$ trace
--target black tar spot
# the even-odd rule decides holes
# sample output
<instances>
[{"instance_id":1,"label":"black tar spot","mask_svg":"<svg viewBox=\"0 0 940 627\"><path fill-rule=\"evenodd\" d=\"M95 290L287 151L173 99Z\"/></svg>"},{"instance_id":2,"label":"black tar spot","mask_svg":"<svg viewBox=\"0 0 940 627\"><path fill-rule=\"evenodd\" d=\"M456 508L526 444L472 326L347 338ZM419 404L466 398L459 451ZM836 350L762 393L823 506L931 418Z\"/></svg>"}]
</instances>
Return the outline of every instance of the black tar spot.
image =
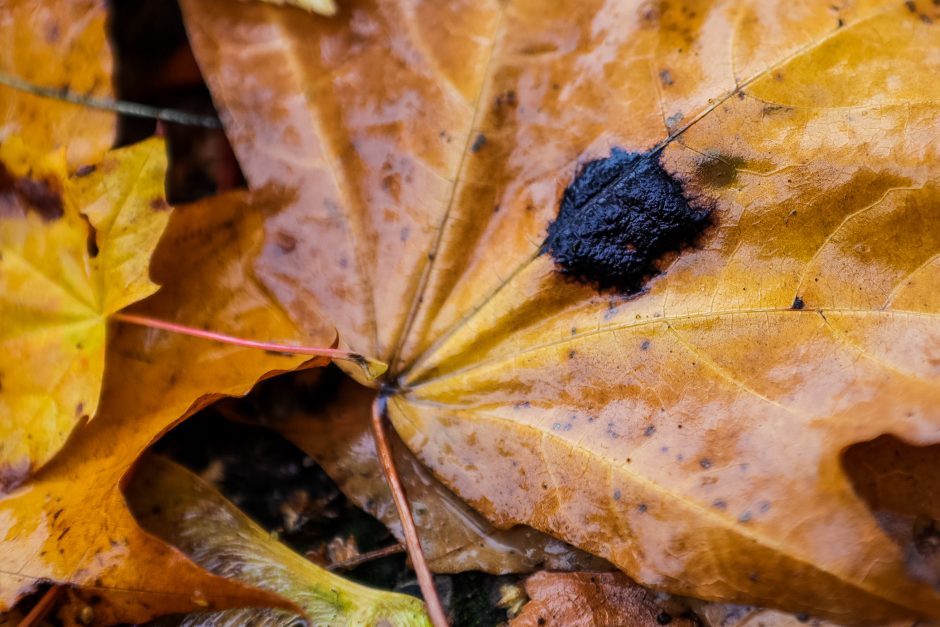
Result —
<instances>
[{"instance_id":1,"label":"black tar spot","mask_svg":"<svg viewBox=\"0 0 940 627\"><path fill-rule=\"evenodd\" d=\"M615 148L609 157L588 163L564 193L558 217L549 227L543 251L551 254L560 272L581 282L594 285L600 289L613 289L629 294L638 292L649 277L660 272L655 263L667 253L680 250L693 242L710 223L710 211L691 207L679 184L661 165L656 155L633 153Z\"/></svg>"},{"instance_id":2,"label":"black tar spot","mask_svg":"<svg viewBox=\"0 0 940 627\"><path fill-rule=\"evenodd\" d=\"M801 296L796 296L791 306L791 309L796 310L801 310L804 308L805 304Z\"/></svg>"}]
</instances>

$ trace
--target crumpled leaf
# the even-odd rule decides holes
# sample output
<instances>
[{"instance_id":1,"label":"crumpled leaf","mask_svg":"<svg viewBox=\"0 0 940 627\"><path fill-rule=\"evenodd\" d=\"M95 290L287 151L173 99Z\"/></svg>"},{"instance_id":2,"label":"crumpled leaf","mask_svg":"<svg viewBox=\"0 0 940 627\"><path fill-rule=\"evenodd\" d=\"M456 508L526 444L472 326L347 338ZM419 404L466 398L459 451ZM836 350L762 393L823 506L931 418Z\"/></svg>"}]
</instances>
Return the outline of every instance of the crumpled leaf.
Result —
<instances>
[{"instance_id":1,"label":"crumpled leaf","mask_svg":"<svg viewBox=\"0 0 940 627\"><path fill-rule=\"evenodd\" d=\"M323 361L244 348L142 327L117 324L110 331L102 398L95 419L75 432L64 450L24 485L0 501L0 612L44 581L79 586L98 623L142 622L156 615L226 607L283 605L283 599L208 574L175 550L140 529L129 512L119 487L135 459L168 428L221 396L245 394L259 378ZM260 225L264 215L284 206L285 195L273 189L250 193L239 192L175 209L151 263L152 276L163 288L131 309L136 313L247 338L289 342L311 346L328 346L336 338L334 329L323 325L300 333L251 275L251 260L263 247Z\"/></svg>"},{"instance_id":2,"label":"crumpled leaf","mask_svg":"<svg viewBox=\"0 0 940 627\"><path fill-rule=\"evenodd\" d=\"M316 565L278 541L210 486L186 469L164 458L149 456L144 459L127 489L127 495L132 509L144 528L179 548L194 561L213 573L279 594L289 599L304 611L312 625L369 625L386 624L390 626L430 625L422 602L415 597L366 587L344 579ZM284 610L231 610L213 615L191 617L192 624L213 625L288 625L296 623L298 616Z\"/></svg>"},{"instance_id":3,"label":"crumpled leaf","mask_svg":"<svg viewBox=\"0 0 940 627\"><path fill-rule=\"evenodd\" d=\"M629 625L633 627L658 627L664 624L674 625L678 627L692 627L697 623L689 617L671 615L670 600L658 598L655 594L633 582L621 573L597 573L585 572L559 573L541 571L526 579L525 590L530 599L511 623L512 627L554 626L559 627L591 627L597 625Z\"/></svg>"},{"instance_id":4,"label":"crumpled leaf","mask_svg":"<svg viewBox=\"0 0 940 627\"><path fill-rule=\"evenodd\" d=\"M0 47L5 51L0 60L0 71L10 77L45 88L66 89L74 93L97 97L113 97L111 78L113 62L107 35L107 1L103 0L5 0L0 7ZM117 116L113 113L34 94L0 84L0 144L18 135L37 154L44 154L61 148L65 149L70 170L100 161L116 139Z\"/></svg>"},{"instance_id":5,"label":"crumpled leaf","mask_svg":"<svg viewBox=\"0 0 940 627\"><path fill-rule=\"evenodd\" d=\"M75 426L95 415L97 409L104 368L107 317L159 289L150 279L148 269L150 257L170 216L163 192L167 162L164 141L153 139L109 152L97 166L68 177L62 151L37 160L19 138L8 138L0 147L0 358L0 489L9 489L46 462L61 448Z\"/></svg>"},{"instance_id":6,"label":"crumpled leaf","mask_svg":"<svg viewBox=\"0 0 940 627\"><path fill-rule=\"evenodd\" d=\"M560 570L582 570L611 568L604 561L582 552L556 539L524 526L503 530L495 528L433 477L398 439L393 437L393 449L399 474L407 493L428 565L433 572L450 573L478 570L494 574L529 572L538 567ZM400 520L378 460L370 424L372 403L376 392L347 379L338 384L335 398L313 414L296 407L287 416L271 418L269 425L311 456L322 467L353 502L385 524L400 542L404 540Z\"/></svg>"},{"instance_id":7,"label":"crumpled leaf","mask_svg":"<svg viewBox=\"0 0 940 627\"><path fill-rule=\"evenodd\" d=\"M717 0L695 5L614 0L587 2L368 3L328 23L287 11L215 0L182 1L191 40L250 185L276 182L297 190L297 204L266 224L269 245L255 272L296 321L330 319L351 348L390 363L385 380L391 419L403 440L435 475L500 528L525 523L610 560L644 585L711 600L767 605L842 621L940 616L940 594L926 582L911 578L902 551L881 529L841 468L842 450L888 432L919 446L940 441L939 325L940 230L935 229L940 155L939 8L925 0L845 3ZM705 230L669 245L639 249L603 217L666 229L675 206L686 203L679 226ZM569 213L554 230L569 241L545 246L571 182L588 172L568 195ZM638 258L630 282L608 268ZM577 266L561 252L592 260Z\"/></svg>"}]
</instances>

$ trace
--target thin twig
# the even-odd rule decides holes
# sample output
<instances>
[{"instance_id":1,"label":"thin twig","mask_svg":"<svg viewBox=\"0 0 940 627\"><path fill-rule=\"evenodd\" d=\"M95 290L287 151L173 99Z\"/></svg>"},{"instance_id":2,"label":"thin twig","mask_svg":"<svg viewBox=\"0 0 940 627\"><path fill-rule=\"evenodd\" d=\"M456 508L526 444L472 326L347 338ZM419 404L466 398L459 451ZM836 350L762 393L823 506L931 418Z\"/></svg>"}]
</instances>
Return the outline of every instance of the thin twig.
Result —
<instances>
[{"instance_id":1,"label":"thin twig","mask_svg":"<svg viewBox=\"0 0 940 627\"><path fill-rule=\"evenodd\" d=\"M360 554L352 558L333 563L326 567L330 572L337 571L350 570L368 562L404 552L406 549L402 544L398 543L392 545Z\"/></svg>"},{"instance_id":2,"label":"thin twig","mask_svg":"<svg viewBox=\"0 0 940 627\"><path fill-rule=\"evenodd\" d=\"M18 627L32 627L40 622L54 609L65 590L65 586L53 585L45 593L31 610L19 623Z\"/></svg>"},{"instance_id":3,"label":"thin twig","mask_svg":"<svg viewBox=\"0 0 940 627\"><path fill-rule=\"evenodd\" d=\"M289 345L251 340L246 339L157 319L126 313L119 312L112 315L113 319L122 322L171 332L228 344L285 354L297 354L326 357L335 360L341 360L350 361L368 370L368 361L360 354L338 349Z\"/></svg>"},{"instance_id":4,"label":"thin twig","mask_svg":"<svg viewBox=\"0 0 940 627\"><path fill-rule=\"evenodd\" d=\"M178 124L216 129L222 128L221 122L213 115L199 114L154 106L72 92L65 88L56 88L40 86L4 72L0 72L0 84L38 96L67 102L97 109L120 113L128 116L159 120Z\"/></svg>"},{"instance_id":5,"label":"thin twig","mask_svg":"<svg viewBox=\"0 0 940 627\"><path fill-rule=\"evenodd\" d=\"M408 553L417 576L418 582L427 607L429 616L434 627L447 627L448 622L423 553L407 496L397 471L387 433L387 399L380 393L373 404L372 413L372 427L379 459L387 482L400 517Z\"/></svg>"}]
</instances>

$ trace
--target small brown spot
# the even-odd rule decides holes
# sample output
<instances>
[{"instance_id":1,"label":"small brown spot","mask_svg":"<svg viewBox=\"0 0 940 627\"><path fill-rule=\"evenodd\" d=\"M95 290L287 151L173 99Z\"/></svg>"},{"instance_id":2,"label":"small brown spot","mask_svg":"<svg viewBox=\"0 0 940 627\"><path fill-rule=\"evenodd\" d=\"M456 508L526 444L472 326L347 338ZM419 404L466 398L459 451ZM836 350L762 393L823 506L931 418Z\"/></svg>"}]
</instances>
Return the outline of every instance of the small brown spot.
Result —
<instances>
[{"instance_id":1,"label":"small brown spot","mask_svg":"<svg viewBox=\"0 0 940 627\"><path fill-rule=\"evenodd\" d=\"M744 160L738 157L717 154L708 156L698 165L696 172L696 178L700 181L708 185L715 187L726 187L732 184L737 180L738 170L742 168L745 164Z\"/></svg>"},{"instance_id":2,"label":"small brown spot","mask_svg":"<svg viewBox=\"0 0 940 627\"><path fill-rule=\"evenodd\" d=\"M297 245L297 241L295 237L284 231L277 231L275 235L275 243L277 246L283 253L288 254L294 251Z\"/></svg>"},{"instance_id":3,"label":"small brown spot","mask_svg":"<svg viewBox=\"0 0 940 627\"><path fill-rule=\"evenodd\" d=\"M85 165L78 168L75 174L76 177L84 177L90 175L96 171L96 165Z\"/></svg>"},{"instance_id":4,"label":"small brown spot","mask_svg":"<svg viewBox=\"0 0 940 627\"><path fill-rule=\"evenodd\" d=\"M712 462L709 458L704 458L699 461L700 466L704 469L710 469L712 466Z\"/></svg>"},{"instance_id":5,"label":"small brown spot","mask_svg":"<svg viewBox=\"0 0 940 627\"><path fill-rule=\"evenodd\" d=\"M151 200L149 204L150 208L156 211L162 211L169 210L170 206L165 199L161 197L158 197Z\"/></svg>"},{"instance_id":6,"label":"small brown spot","mask_svg":"<svg viewBox=\"0 0 940 627\"><path fill-rule=\"evenodd\" d=\"M905 5L909 12L915 13L917 12L917 8L916 3L912 0L906 0Z\"/></svg>"}]
</instances>

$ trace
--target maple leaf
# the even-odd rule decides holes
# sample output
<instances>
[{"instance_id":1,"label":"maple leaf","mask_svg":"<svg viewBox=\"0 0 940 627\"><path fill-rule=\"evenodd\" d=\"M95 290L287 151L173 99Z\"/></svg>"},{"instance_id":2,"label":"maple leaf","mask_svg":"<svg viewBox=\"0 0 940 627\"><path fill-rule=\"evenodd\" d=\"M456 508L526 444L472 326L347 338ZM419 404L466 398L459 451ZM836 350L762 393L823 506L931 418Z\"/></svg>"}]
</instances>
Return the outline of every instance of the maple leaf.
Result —
<instances>
[{"instance_id":1,"label":"maple leaf","mask_svg":"<svg viewBox=\"0 0 940 627\"><path fill-rule=\"evenodd\" d=\"M103 0L44 0L40 3L30 0L5 0L0 8L0 46L5 52L0 61L0 143L15 135L21 137L34 153L41 155L61 148L65 149L70 170L100 161L114 142L118 117L113 113L30 93L20 88L25 84L77 93L96 98L113 97L111 82L113 62L107 35L107 1ZM13 78L19 87L7 85Z\"/></svg>"},{"instance_id":2,"label":"maple leaf","mask_svg":"<svg viewBox=\"0 0 940 627\"><path fill-rule=\"evenodd\" d=\"M397 627L430 625L421 601L411 596L369 588L341 578L291 550L241 512L214 489L192 473L171 461L154 456L144 458L140 473L128 487L128 497L133 510L145 528L181 549L195 561L214 573L275 592L291 600L304 611L305 616L313 625L387 625ZM231 610L211 616L199 615L190 617L190 621L199 625L295 624L299 617L283 610L257 609L253 610Z\"/></svg>"},{"instance_id":3,"label":"maple leaf","mask_svg":"<svg viewBox=\"0 0 940 627\"><path fill-rule=\"evenodd\" d=\"M127 508L119 487L141 452L175 424L223 395L243 395L261 378L299 367L324 363L326 359L264 351L136 325L117 324L109 337L102 395L96 418L75 432L65 448L25 484L0 501L0 537L5 548L0 556L0 612L44 581L81 587L98 623L141 622L160 614L237 606L285 606L284 599L206 573L175 550L139 528ZM132 308L132 313L249 338L256 337L310 345L329 345L335 337L334 328L323 325L301 332L271 300L264 288L251 278L252 256L259 254L263 243L260 228L264 214L274 211L285 203L284 192L262 190L252 194L237 192L175 209L154 255L150 271L162 289Z\"/></svg>"},{"instance_id":4,"label":"maple leaf","mask_svg":"<svg viewBox=\"0 0 940 627\"><path fill-rule=\"evenodd\" d=\"M0 398L0 488L9 489L46 462L61 448L75 426L96 413L104 368L107 317L159 289L148 275L149 258L170 216L162 188L167 164L163 140L154 139L109 152L102 162L68 178L62 151L38 160L18 138L8 138L0 147L0 318L0 380L4 394Z\"/></svg>"},{"instance_id":5,"label":"maple leaf","mask_svg":"<svg viewBox=\"0 0 940 627\"><path fill-rule=\"evenodd\" d=\"M250 185L277 182L298 192L294 208L267 221L268 247L255 273L298 322L331 319L351 348L389 363L384 391L394 428L435 475L499 527L529 524L614 562L642 584L708 599L757 603L844 620L884 620L897 616L940 616L940 596L928 582L910 577L903 550L881 529L841 468L841 450L888 432L920 446L938 441L940 395L937 364L940 231L935 228L940 87L936 80L938 8L927 1L875 1L842 6L771 1L705 3L573 2L376 3L346 10L330 21L260 5L188 0L182 3L191 41Z\"/></svg>"}]
</instances>

